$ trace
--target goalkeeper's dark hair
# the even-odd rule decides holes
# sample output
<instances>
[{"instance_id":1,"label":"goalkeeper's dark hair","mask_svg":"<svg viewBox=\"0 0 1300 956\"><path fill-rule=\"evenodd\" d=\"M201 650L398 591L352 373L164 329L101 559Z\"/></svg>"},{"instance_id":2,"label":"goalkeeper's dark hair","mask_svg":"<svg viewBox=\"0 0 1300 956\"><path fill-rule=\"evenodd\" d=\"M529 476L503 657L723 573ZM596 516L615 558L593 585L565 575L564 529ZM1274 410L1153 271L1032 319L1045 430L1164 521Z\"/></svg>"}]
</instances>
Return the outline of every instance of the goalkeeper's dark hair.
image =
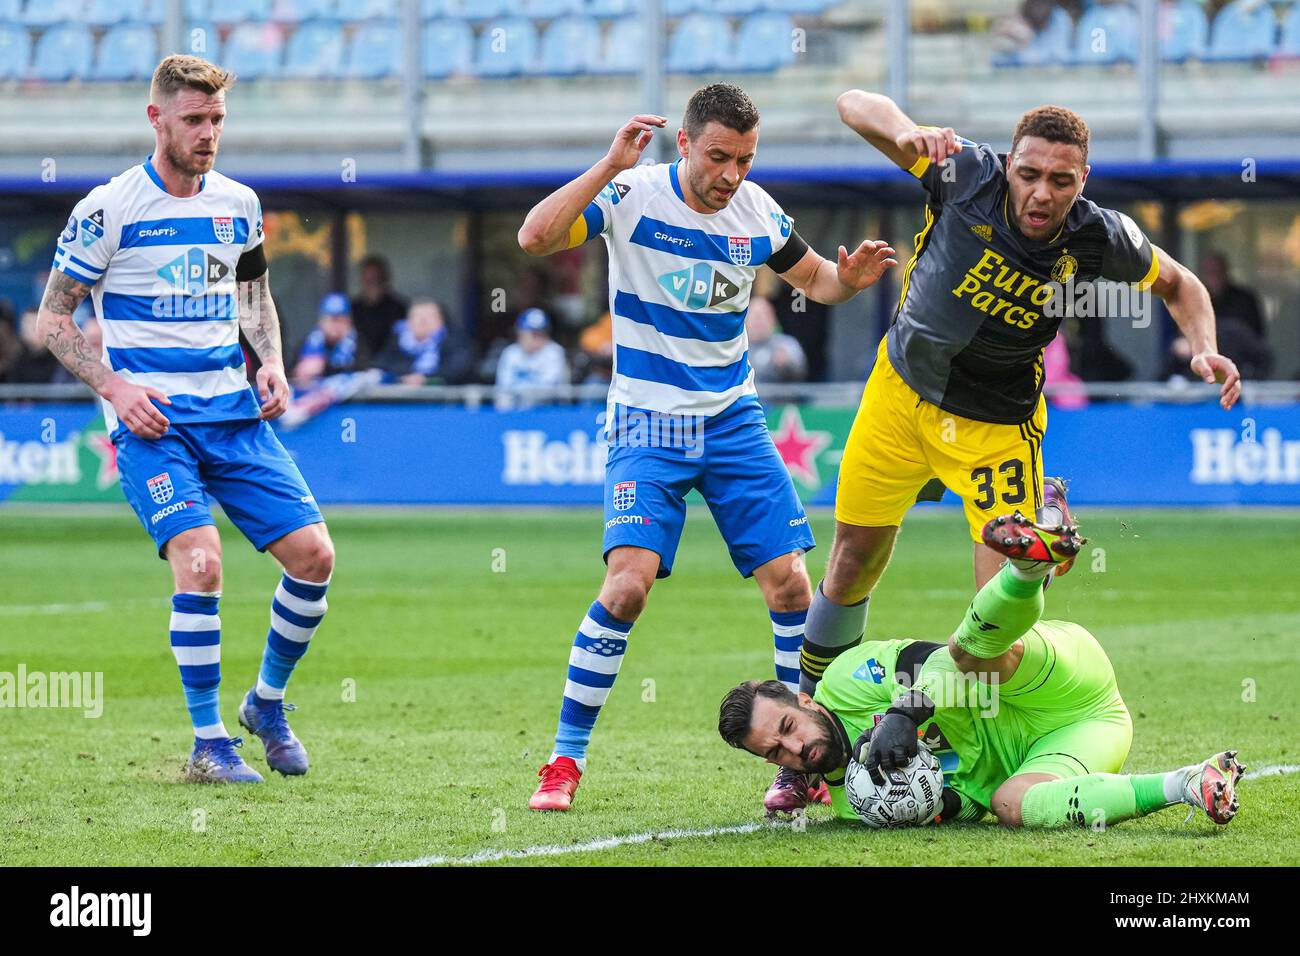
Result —
<instances>
[{"instance_id":1,"label":"goalkeeper's dark hair","mask_svg":"<svg viewBox=\"0 0 1300 956\"><path fill-rule=\"evenodd\" d=\"M686 107L683 122L683 127L689 139L694 140L702 132L709 122L716 122L739 133L746 134L758 125L760 117L757 109L747 94L737 86L724 83L715 83L701 88L692 95Z\"/></svg>"},{"instance_id":2,"label":"goalkeeper's dark hair","mask_svg":"<svg viewBox=\"0 0 1300 956\"><path fill-rule=\"evenodd\" d=\"M1026 112L1019 121L1013 135L1011 155L1015 154L1016 147L1021 139L1027 136L1043 138L1050 142L1070 144L1080 148L1083 163L1087 165L1090 139L1090 131L1085 121L1075 112L1061 106L1045 105Z\"/></svg>"},{"instance_id":3,"label":"goalkeeper's dark hair","mask_svg":"<svg viewBox=\"0 0 1300 956\"><path fill-rule=\"evenodd\" d=\"M778 680L770 679L765 681L750 680L736 686L725 695L720 705L719 718L719 734L732 748L743 749L743 740L748 736L751 726L754 703L757 697L765 697L792 707L799 707L798 696Z\"/></svg>"}]
</instances>

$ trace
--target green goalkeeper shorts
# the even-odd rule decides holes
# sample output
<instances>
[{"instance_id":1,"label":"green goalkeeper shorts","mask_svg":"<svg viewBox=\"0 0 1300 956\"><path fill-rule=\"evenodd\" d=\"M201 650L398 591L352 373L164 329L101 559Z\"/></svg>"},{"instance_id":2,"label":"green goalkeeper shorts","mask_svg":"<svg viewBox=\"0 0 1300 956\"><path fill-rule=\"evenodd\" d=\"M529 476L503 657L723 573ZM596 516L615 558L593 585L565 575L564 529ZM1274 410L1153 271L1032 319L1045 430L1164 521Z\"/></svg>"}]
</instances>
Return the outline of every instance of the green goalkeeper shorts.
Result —
<instances>
[{"instance_id":1,"label":"green goalkeeper shorts","mask_svg":"<svg viewBox=\"0 0 1300 956\"><path fill-rule=\"evenodd\" d=\"M1040 621L1023 636L1024 656L1013 677L999 688L1000 730L1010 731L1016 739L1017 762L1013 774L1045 773L1064 778L1088 774L1120 772L1133 740L1131 718L1119 692L1113 668L1106 654L1091 633L1078 624L1061 621Z\"/></svg>"}]
</instances>

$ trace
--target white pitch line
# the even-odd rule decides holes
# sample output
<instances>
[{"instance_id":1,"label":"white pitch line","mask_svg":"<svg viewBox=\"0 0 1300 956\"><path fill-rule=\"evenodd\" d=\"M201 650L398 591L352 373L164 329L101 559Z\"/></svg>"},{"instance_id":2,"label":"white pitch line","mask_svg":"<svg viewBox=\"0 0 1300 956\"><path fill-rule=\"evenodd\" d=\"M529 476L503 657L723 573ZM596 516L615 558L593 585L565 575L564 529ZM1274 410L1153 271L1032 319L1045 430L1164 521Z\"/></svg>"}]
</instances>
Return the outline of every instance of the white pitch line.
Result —
<instances>
[{"instance_id":1,"label":"white pitch line","mask_svg":"<svg viewBox=\"0 0 1300 956\"><path fill-rule=\"evenodd\" d=\"M1300 765L1290 765L1276 764L1274 765L1268 765L1247 772L1242 779L1248 780L1261 777L1287 775L1293 773L1300 772Z\"/></svg>"},{"instance_id":2,"label":"white pitch line","mask_svg":"<svg viewBox=\"0 0 1300 956\"><path fill-rule=\"evenodd\" d=\"M510 859L522 859L557 856L614 849L622 846L642 844L653 841L750 833L780 825L761 822L751 822L746 824L700 829L684 829L646 832L621 836L607 837L576 844L541 845L515 850L485 850L466 856L457 857L442 855L432 855L406 861L389 861L368 865L386 867L460 866L494 862ZM816 825L817 821L805 818L808 826Z\"/></svg>"}]
</instances>

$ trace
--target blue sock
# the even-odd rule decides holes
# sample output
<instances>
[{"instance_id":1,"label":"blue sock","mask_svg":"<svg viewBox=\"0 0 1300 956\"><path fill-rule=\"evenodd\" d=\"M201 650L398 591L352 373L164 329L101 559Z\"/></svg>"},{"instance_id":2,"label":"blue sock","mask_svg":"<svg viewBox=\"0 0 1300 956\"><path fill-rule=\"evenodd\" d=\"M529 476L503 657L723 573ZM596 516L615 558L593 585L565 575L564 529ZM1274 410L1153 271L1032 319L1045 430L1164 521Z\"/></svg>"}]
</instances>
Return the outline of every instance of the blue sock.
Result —
<instances>
[{"instance_id":1,"label":"blue sock","mask_svg":"<svg viewBox=\"0 0 1300 956\"><path fill-rule=\"evenodd\" d=\"M196 738L210 739L229 737L219 715L220 651L220 620L218 614L219 593L182 592L173 595L170 625L170 643L179 668L182 685Z\"/></svg>"},{"instance_id":2,"label":"blue sock","mask_svg":"<svg viewBox=\"0 0 1300 956\"><path fill-rule=\"evenodd\" d=\"M300 581L285 573L276 590L271 607L271 621L259 676L254 692L254 703L262 707L283 699L287 682L297 663L306 652L310 642L327 609L326 593L329 582L319 583Z\"/></svg>"},{"instance_id":3,"label":"blue sock","mask_svg":"<svg viewBox=\"0 0 1300 956\"><path fill-rule=\"evenodd\" d=\"M551 761L560 755L575 759L580 769L585 769L587 748L595 722L611 690L626 651L628 635L633 625L613 617L598 600L591 605L578 630L571 652L561 711Z\"/></svg>"},{"instance_id":4,"label":"blue sock","mask_svg":"<svg viewBox=\"0 0 1300 956\"><path fill-rule=\"evenodd\" d=\"M802 647L807 614L806 610L783 612L769 611L773 629L776 678L797 695L800 688L800 652Z\"/></svg>"}]
</instances>

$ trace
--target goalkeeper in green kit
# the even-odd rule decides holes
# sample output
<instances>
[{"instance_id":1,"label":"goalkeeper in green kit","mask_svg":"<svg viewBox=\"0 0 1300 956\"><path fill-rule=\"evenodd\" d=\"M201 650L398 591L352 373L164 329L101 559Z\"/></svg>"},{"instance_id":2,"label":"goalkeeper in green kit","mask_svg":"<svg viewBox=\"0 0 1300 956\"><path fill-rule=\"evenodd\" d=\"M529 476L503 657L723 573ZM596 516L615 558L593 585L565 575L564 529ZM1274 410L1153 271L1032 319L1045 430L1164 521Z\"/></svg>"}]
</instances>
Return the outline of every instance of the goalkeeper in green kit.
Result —
<instances>
[{"instance_id":1,"label":"goalkeeper in green kit","mask_svg":"<svg viewBox=\"0 0 1300 956\"><path fill-rule=\"evenodd\" d=\"M992 519L983 530L984 543L1010 559L976 596L948 645L913 640L867 641L839 655L827 669L813 696L792 693L777 681L741 683L724 697L718 728L726 742L794 771L824 774L836 816L857 819L843 791L845 769L852 756L880 783L884 772L906 766L917 753L918 738L939 760L946 780L936 821L977 820L989 810L1007 827L1106 826L1182 803L1203 810L1214 823L1227 824L1237 812L1237 784L1245 769L1232 750L1164 774L1120 774L1132 740L1132 725L1110 662L1095 638L1078 623L1042 620L1044 577L1074 559L1084 541L1071 521L1062 483L1054 483L1034 523L1018 513Z\"/></svg>"}]
</instances>

